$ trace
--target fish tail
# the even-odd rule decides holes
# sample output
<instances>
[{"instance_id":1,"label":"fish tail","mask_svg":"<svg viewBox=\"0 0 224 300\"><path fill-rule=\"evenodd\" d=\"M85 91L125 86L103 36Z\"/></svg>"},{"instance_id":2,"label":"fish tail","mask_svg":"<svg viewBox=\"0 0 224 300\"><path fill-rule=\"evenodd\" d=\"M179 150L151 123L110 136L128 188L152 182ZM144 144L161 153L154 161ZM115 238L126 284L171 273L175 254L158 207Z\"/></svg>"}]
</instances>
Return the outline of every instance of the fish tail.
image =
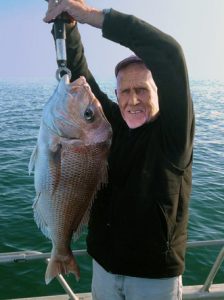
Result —
<instances>
[{"instance_id":1,"label":"fish tail","mask_svg":"<svg viewBox=\"0 0 224 300\"><path fill-rule=\"evenodd\" d=\"M60 274L64 275L69 273L73 273L75 276L77 281L79 281L80 277L80 271L77 263L73 255L73 253L65 258L63 257L52 256L48 264L45 275L45 280L46 284L49 284L56 276Z\"/></svg>"}]
</instances>

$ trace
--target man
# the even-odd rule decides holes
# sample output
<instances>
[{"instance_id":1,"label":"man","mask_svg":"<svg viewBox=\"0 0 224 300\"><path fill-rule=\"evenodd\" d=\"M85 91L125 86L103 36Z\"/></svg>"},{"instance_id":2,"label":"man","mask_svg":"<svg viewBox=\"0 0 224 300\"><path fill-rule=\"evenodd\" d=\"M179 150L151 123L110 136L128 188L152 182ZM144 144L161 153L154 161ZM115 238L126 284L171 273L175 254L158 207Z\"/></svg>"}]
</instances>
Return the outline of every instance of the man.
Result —
<instances>
[{"instance_id":1,"label":"man","mask_svg":"<svg viewBox=\"0 0 224 300\"><path fill-rule=\"evenodd\" d=\"M136 300L146 299L161 300L181 299L181 275L184 270L184 260L187 236L188 204L191 188L192 147L194 131L194 116L186 67L181 48L174 39L138 18L111 10L100 11L87 5L83 0L62 0L58 3L50 0L45 22L49 22L64 10L75 20L102 29L103 36L132 50L134 55L120 62L115 69L117 84L116 92L118 105L108 99L98 86L88 68L83 52L83 48L78 30L74 23L67 26L67 43L68 65L72 72L72 81L81 75L85 76L95 95L100 101L105 113L113 128L113 139L109 159L109 184L99 192L92 208L87 239L87 251L93 258L93 276L92 289L93 299L102 300L115 300L119 299Z\"/></svg>"}]
</instances>

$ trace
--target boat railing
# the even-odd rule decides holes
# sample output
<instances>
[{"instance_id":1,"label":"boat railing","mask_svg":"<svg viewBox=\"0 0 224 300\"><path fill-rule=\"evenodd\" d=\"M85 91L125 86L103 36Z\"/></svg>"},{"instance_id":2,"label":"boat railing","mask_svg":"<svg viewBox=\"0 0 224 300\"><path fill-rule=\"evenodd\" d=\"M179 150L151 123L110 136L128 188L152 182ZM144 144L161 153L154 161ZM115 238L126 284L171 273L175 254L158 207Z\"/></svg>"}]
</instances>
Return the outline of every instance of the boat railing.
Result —
<instances>
[{"instance_id":1,"label":"boat railing","mask_svg":"<svg viewBox=\"0 0 224 300\"><path fill-rule=\"evenodd\" d=\"M195 248L213 246L217 246L221 245L222 247L216 258L216 259L201 289L200 288L201 293L208 292L218 271L220 268L224 259L224 240L209 240L207 241L202 241L188 242L187 245L188 249L191 248ZM223 291L223 300L224 298L224 289Z\"/></svg>"},{"instance_id":2,"label":"boat railing","mask_svg":"<svg viewBox=\"0 0 224 300\"><path fill-rule=\"evenodd\" d=\"M217 256L215 261L203 285L197 286L188 286L184 287L183 292L183 299L195 300L196 299L224 299L224 282L221 284L213 284L214 279L217 273L221 266L224 259L224 239L221 240L194 241L192 241L187 243L187 248L190 249L204 247L221 246L221 249ZM19 251L17 252L0 253L0 264L11 263L13 262L16 263L37 260L46 260L47 263L51 255L51 252L45 253L34 251ZM80 299L78 297L71 288L63 276L60 274L56 277L64 290L70 298L68 299L76 300ZM76 250L72 252L76 256L80 256L87 255L87 250Z\"/></svg>"}]
</instances>

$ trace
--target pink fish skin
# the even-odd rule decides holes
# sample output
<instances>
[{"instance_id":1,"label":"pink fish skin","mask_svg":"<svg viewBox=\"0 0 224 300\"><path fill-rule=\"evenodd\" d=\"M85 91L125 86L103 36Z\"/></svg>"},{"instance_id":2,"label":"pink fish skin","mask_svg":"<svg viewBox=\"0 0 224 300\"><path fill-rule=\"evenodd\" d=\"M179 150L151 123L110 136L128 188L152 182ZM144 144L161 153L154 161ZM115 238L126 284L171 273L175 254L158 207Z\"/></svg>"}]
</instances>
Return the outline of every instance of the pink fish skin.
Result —
<instances>
[{"instance_id":1,"label":"pink fish skin","mask_svg":"<svg viewBox=\"0 0 224 300\"><path fill-rule=\"evenodd\" d=\"M90 209L96 193L100 189L102 185L107 183L107 159L112 137L112 129L103 112L101 105L92 92L84 77L81 77L74 82L70 84L68 76L64 75L54 93L44 107L42 119L36 148L34 150L30 160L29 169L30 173L34 167L34 177L36 196L33 206L35 220L42 233L52 241L52 249L50 261L47 268L45 276L45 280L47 284L55 277L59 274L64 274L73 273L78 280L80 276L79 268L71 249L71 244L72 238L76 239L80 236L83 226L88 223Z\"/></svg>"}]
</instances>

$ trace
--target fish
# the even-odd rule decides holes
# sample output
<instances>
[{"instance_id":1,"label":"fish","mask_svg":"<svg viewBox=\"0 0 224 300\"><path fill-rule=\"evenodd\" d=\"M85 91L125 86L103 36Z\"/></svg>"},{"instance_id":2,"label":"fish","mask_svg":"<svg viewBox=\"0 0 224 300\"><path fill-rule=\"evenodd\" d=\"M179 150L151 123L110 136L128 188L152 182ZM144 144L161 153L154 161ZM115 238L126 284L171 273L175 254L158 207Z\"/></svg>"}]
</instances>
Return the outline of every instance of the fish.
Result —
<instances>
[{"instance_id":1,"label":"fish","mask_svg":"<svg viewBox=\"0 0 224 300\"><path fill-rule=\"evenodd\" d=\"M93 93L84 76L71 83L66 73L61 79L53 94L44 106L36 145L31 156L29 164L29 174L34 170L34 182L36 194L33 204L34 218L38 226L44 235L51 240L52 244L51 256L45 274L46 285L59 274L73 273L78 281L80 277L80 270L71 249L71 242L78 239L83 229L88 223L91 207L97 192L103 185L107 184L108 165L107 161L112 137L112 128L105 116L100 103Z\"/></svg>"}]
</instances>

